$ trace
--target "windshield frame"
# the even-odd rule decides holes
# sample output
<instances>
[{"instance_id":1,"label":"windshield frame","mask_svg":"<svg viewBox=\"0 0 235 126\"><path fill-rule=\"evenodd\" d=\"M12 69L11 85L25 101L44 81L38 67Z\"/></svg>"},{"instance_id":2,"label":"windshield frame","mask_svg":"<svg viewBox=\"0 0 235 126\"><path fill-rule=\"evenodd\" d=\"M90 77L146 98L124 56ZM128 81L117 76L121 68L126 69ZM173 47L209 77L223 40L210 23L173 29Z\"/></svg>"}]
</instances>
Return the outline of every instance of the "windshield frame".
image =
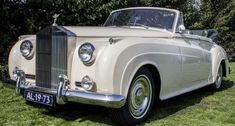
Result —
<instances>
[{"instance_id":1,"label":"windshield frame","mask_svg":"<svg viewBox=\"0 0 235 126\"><path fill-rule=\"evenodd\" d=\"M178 20L179 14L180 12L178 10L165 8L155 7L133 7L129 8L125 8L112 11L106 20L103 26L108 27L110 27L108 26L105 26L105 23L106 25L108 21L109 21L113 14L120 11L133 10L139 10L137 9L142 10L149 10L147 9L154 10L162 10L174 12L175 14L174 20L172 26L172 30L168 30L166 31L173 33L175 33L176 29L176 27ZM167 30L161 28L154 27L148 26L150 29L156 29ZM112 27L114 26L110 26L111 27Z\"/></svg>"}]
</instances>

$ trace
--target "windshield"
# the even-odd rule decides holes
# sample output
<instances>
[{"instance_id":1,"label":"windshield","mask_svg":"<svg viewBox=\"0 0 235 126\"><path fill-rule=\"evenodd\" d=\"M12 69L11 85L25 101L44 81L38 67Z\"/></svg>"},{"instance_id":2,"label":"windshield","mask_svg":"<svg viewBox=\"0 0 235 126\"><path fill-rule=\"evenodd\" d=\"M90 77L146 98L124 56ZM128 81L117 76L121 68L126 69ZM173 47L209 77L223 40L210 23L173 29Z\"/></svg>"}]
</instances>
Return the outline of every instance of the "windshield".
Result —
<instances>
[{"instance_id":1,"label":"windshield","mask_svg":"<svg viewBox=\"0 0 235 126\"><path fill-rule=\"evenodd\" d=\"M123 10L117 11L111 14L105 23L104 26L138 26L147 28L150 27L158 28L163 29L170 31L173 31L173 25L176 13L173 11L168 10L152 9L126 9L128 10Z\"/></svg>"}]
</instances>

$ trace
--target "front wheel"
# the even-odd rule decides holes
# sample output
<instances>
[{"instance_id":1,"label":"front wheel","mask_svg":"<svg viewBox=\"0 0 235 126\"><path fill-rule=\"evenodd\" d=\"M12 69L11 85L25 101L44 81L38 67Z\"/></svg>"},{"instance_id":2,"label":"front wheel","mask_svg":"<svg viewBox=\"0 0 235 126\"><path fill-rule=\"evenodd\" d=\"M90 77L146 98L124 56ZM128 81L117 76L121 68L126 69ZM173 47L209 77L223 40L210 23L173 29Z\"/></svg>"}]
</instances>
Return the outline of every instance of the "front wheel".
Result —
<instances>
[{"instance_id":1,"label":"front wheel","mask_svg":"<svg viewBox=\"0 0 235 126\"><path fill-rule=\"evenodd\" d=\"M155 90L154 81L150 71L149 70L145 68L142 68L138 70L138 71L135 75L130 86L126 103L122 108L117 109L113 109L110 111L111 117L114 121L123 125L132 125L144 121L149 114L152 108L154 102L154 98Z\"/></svg>"}]
</instances>

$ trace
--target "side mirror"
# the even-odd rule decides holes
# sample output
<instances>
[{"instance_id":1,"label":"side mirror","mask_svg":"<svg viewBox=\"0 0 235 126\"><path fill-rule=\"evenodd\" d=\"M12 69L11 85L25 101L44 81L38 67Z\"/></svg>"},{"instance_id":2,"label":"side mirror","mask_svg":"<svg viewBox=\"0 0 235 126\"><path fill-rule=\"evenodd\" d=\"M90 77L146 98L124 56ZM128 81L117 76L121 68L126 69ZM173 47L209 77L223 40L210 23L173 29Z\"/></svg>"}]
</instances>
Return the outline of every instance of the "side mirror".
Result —
<instances>
[{"instance_id":1,"label":"side mirror","mask_svg":"<svg viewBox=\"0 0 235 126\"><path fill-rule=\"evenodd\" d=\"M184 25L179 25L177 29L178 32L180 33L184 33L186 29Z\"/></svg>"}]
</instances>

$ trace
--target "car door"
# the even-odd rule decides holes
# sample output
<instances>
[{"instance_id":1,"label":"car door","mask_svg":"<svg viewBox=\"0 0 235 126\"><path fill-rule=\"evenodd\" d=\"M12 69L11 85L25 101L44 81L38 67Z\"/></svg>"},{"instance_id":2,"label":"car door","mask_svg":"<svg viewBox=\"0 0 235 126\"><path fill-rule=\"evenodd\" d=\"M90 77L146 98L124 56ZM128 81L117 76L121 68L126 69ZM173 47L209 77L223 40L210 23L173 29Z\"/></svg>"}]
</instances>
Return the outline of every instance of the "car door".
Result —
<instances>
[{"instance_id":1,"label":"car door","mask_svg":"<svg viewBox=\"0 0 235 126\"><path fill-rule=\"evenodd\" d=\"M202 48L203 48L203 63L202 68L203 66L201 73L202 77L200 78L206 80L210 77L211 73L212 65L211 57L211 53L210 51L213 46L214 43L208 39L206 38L202 38L201 37L199 46Z\"/></svg>"},{"instance_id":2,"label":"car door","mask_svg":"<svg viewBox=\"0 0 235 126\"><path fill-rule=\"evenodd\" d=\"M203 49L200 45L200 40L197 36L186 34L182 34L181 37L182 41L182 45L180 46L182 59L182 78L184 81L186 83L190 85L198 81L200 81L205 78L204 77L203 70L204 72L204 58Z\"/></svg>"},{"instance_id":3,"label":"car door","mask_svg":"<svg viewBox=\"0 0 235 126\"><path fill-rule=\"evenodd\" d=\"M200 45L200 39L197 35L193 35L189 34L184 31L183 32L178 29L177 30L175 34L175 40L179 45L181 52L181 72L182 78L181 76L182 86L181 84L182 89L185 88L189 87L196 83L198 81L202 80L203 76L201 73L204 67L203 68L204 57L203 53L203 49ZM184 26L183 18L183 14L181 13L180 13L177 24L176 28L180 28L180 26Z\"/></svg>"}]
</instances>

